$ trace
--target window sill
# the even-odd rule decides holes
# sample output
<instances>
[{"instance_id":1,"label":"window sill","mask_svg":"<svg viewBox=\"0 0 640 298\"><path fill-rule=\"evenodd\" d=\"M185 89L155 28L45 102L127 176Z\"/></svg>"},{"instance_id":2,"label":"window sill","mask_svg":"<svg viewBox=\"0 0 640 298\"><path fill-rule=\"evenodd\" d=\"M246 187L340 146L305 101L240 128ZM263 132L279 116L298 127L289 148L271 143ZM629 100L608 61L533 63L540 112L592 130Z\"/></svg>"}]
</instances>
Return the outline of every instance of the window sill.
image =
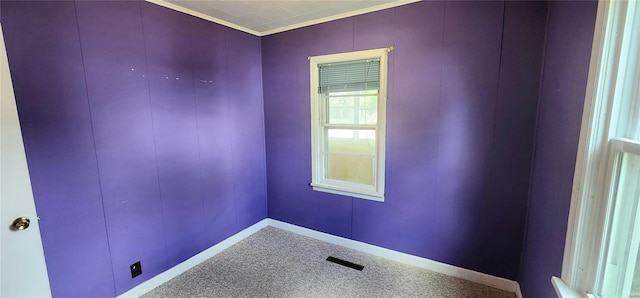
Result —
<instances>
[{"instance_id":1,"label":"window sill","mask_svg":"<svg viewBox=\"0 0 640 298\"><path fill-rule=\"evenodd\" d=\"M587 294L583 295L577 292L566 284L563 280L557 277L553 276L551 279L551 282L559 298L595 298L595 296L590 294Z\"/></svg>"},{"instance_id":2,"label":"window sill","mask_svg":"<svg viewBox=\"0 0 640 298\"><path fill-rule=\"evenodd\" d=\"M364 192L366 191L355 192L351 190L341 188L330 185L314 183L310 183L314 191L324 192L334 194L352 197L364 199L381 202L384 202L384 195L381 195L374 192Z\"/></svg>"}]
</instances>

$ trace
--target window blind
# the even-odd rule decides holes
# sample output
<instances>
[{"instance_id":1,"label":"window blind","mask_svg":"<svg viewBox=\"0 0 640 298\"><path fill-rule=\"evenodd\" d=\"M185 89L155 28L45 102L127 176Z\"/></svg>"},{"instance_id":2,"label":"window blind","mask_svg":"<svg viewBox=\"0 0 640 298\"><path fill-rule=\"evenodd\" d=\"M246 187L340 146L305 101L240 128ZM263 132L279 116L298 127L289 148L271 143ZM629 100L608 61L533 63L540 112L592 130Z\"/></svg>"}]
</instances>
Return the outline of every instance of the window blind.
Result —
<instances>
[{"instance_id":1,"label":"window blind","mask_svg":"<svg viewBox=\"0 0 640 298\"><path fill-rule=\"evenodd\" d=\"M332 92L361 91L379 89L380 69L380 63L379 59L368 59L364 60L358 60L334 63L318 64L319 74L319 82L318 93L322 94Z\"/></svg>"}]
</instances>

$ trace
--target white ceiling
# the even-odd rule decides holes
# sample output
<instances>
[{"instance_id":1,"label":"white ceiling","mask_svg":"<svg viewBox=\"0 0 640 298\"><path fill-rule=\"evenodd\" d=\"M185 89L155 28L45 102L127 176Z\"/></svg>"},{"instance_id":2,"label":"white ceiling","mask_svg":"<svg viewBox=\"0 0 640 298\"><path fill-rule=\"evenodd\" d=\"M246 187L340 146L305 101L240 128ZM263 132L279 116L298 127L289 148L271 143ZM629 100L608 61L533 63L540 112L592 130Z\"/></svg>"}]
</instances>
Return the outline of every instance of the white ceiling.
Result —
<instances>
[{"instance_id":1,"label":"white ceiling","mask_svg":"<svg viewBox=\"0 0 640 298\"><path fill-rule=\"evenodd\" d=\"M271 34L328 21L415 2L420 0L344 0L338 1L324 0L203 0L147 0L147 1L180 11L243 31L260 36Z\"/></svg>"}]
</instances>

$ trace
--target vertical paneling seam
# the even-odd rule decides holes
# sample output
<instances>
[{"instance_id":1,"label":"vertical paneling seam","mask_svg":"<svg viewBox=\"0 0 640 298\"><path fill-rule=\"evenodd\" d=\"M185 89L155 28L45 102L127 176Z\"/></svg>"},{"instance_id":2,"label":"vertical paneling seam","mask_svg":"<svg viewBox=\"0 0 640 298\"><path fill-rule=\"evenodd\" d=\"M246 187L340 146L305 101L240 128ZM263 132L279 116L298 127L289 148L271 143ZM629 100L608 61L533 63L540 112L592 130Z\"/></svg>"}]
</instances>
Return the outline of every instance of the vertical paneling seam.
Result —
<instances>
[{"instance_id":1,"label":"vertical paneling seam","mask_svg":"<svg viewBox=\"0 0 640 298\"><path fill-rule=\"evenodd\" d=\"M542 98L542 93L545 69L548 35L551 11L551 1L547 1L547 9L546 14L544 39L542 51L542 55L540 65L540 72L538 94L537 98L536 113L534 125L531 160L530 163L530 170L528 192L526 205L525 224L524 223L523 239L521 251L521 255L518 267L517 281L520 282L522 266L524 261L526 250L527 237L529 229L530 208L532 196L536 154L537 143L538 139L537 137L540 112L540 106Z\"/></svg>"},{"instance_id":2,"label":"vertical paneling seam","mask_svg":"<svg viewBox=\"0 0 640 298\"><path fill-rule=\"evenodd\" d=\"M198 163L199 177L198 190L201 201L201 208L203 217L202 221L206 222L207 216L205 200L204 182L203 173L203 164L201 154L200 129L199 118L199 110L197 88L197 81L196 77L195 68L196 62L194 61L192 55L191 61L191 65L193 96L195 111L196 133L196 148L198 152ZM205 234L203 237L203 242L204 246L197 249L200 249L209 247L208 235L209 225L205 224ZM192 30L195 29L196 24L192 18L191 18L189 23L193 26ZM189 37L192 37L191 32L189 32ZM193 52L193 46L189 49Z\"/></svg>"},{"instance_id":3,"label":"vertical paneling seam","mask_svg":"<svg viewBox=\"0 0 640 298\"><path fill-rule=\"evenodd\" d=\"M353 197L350 197L351 203L351 210L350 227L350 239L354 239L353 230L354 214L354 201L357 199Z\"/></svg>"},{"instance_id":4,"label":"vertical paneling seam","mask_svg":"<svg viewBox=\"0 0 640 298\"><path fill-rule=\"evenodd\" d=\"M386 103L385 110L386 114L385 141L385 183L386 185L386 177L393 176L387 174L392 167L386 167L387 161L391 155L387 152L389 152L388 140L390 139L390 132L393 132L389 129L389 123L393 123L392 122L389 116L394 114L390 113L391 106L389 100L395 92L396 80L397 50L395 54L391 51L387 53L388 56L387 63L390 63L393 59L393 66L390 72L388 68L387 77L387 92L385 102ZM389 46L395 47L398 41L396 32L397 26L398 8L393 8L393 12L392 35L392 42ZM384 196L386 202L388 198L387 195L387 189L385 185L385 191ZM391 79L388 77L391 76Z\"/></svg>"},{"instance_id":5,"label":"vertical paneling seam","mask_svg":"<svg viewBox=\"0 0 640 298\"><path fill-rule=\"evenodd\" d=\"M436 200L432 210L437 210L441 199L439 195L440 187L441 187L439 182L440 176L438 173L440 165L440 161L442 148L441 144L442 138L441 122L443 113L443 82L444 64L446 20L447 2L441 2L442 8L442 26L440 54L440 68L438 88L438 114L437 112L438 119L436 122L438 126L437 128L436 153L436 162L435 187L434 191Z\"/></svg>"},{"instance_id":6,"label":"vertical paneling seam","mask_svg":"<svg viewBox=\"0 0 640 298\"><path fill-rule=\"evenodd\" d=\"M239 222L237 206L238 204L237 200L239 199L237 193L237 189L236 164L235 160L236 152L234 149L235 133L232 131L229 137L231 139L229 143L231 155L231 173L233 184L233 201L235 223L236 231L240 231L240 226ZM228 59L229 47L228 49L229 40L228 35L231 29L225 27L223 33L224 50L225 72L225 80L228 84L229 80L229 63ZM225 88L224 92L225 92L226 103L227 113L227 117L229 116L231 110L230 97L230 93L229 88ZM236 125L232 125L233 130L237 129ZM234 121L236 120L235 116L230 118Z\"/></svg>"},{"instance_id":7,"label":"vertical paneling seam","mask_svg":"<svg viewBox=\"0 0 640 298\"><path fill-rule=\"evenodd\" d=\"M495 149L497 124L498 119L498 109L500 93L500 79L502 72L503 49L504 45L504 33L505 29L506 9L506 3L507 2L503 1L502 23L501 30L501 35L499 56L498 67L498 71L496 83L496 88L494 110L493 128L491 141L491 165L495 160L493 156L493 153ZM491 198L491 187L493 180L493 176L495 172L492 166L491 166L489 170L489 195Z\"/></svg>"},{"instance_id":8,"label":"vertical paneling seam","mask_svg":"<svg viewBox=\"0 0 640 298\"><path fill-rule=\"evenodd\" d=\"M107 224L106 214L104 204L104 198L102 185L100 172L100 168L97 153L93 120L91 108L91 103L89 99L88 85L87 80L85 59L82 45L82 41L76 1L73 2L79 45L82 63L85 88L85 92L90 123L91 132L96 169L98 176L98 182L100 194L100 199L104 224L105 234L107 242L107 247L109 254L109 261L111 269L113 292L116 295L116 289L114 268L110 242Z\"/></svg>"},{"instance_id":9,"label":"vertical paneling seam","mask_svg":"<svg viewBox=\"0 0 640 298\"><path fill-rule=\"evenodd\" d=\"M268 192L267 185L268 181L267 176L267 169L266 162L267 164L266 147L266 119L265 112L264 91L263 70L262 47L262 37L258 37L258 41L260 56L260 91L262 115L262 127L263 145L263 149L264 165L263 163L264 183L263 191L264 197L264 218L268 218Z\"/></svg>"},{"instance_id":10,"label":"vertical paneling seam","mask_svg":"<svg viewBox=\"0 0 640 298\"><path fill-rule=\"evenodd\" d=\"M153 112L153 102L151 92L151 81L150 79L151 75L148 61L147 44L144 22L144 13L142 3L142 1L139 2L140 12L140 20L142 28L143 42L145 61L145 65L147 76L147 86L149 106L149 110L152 128L152 132L154 147L154 153L156 173L158 185L158 194L160 203L160 207L162 219L162 232L164 243L165 261L164 266L169 266L169 259L168 254L166 226L164 218L165 215L163 201L158 159L156 134L155 123Z\"/></svg>"},{"instance_id":11,"label":"vertical paneling seam","mask_svg":"<svg viewBox=\"0 0 640 298\"><path fill-rule=\"evenodd\" d=\"M492 137L491 138L489 161L490 166L488 176L489 181L485 190L485 197L488 201L496 197L493 193L493 189L494 175L496 175L495 163L496 159L495 155L496 145L498 114L498 108L500 100L500 85L502 70L502 66L504 50L505 22L506 24L506 1L502 1L503 8L502 15L502 19L500 39L500 47L498 60L495 95L495 99L493 113ZM484 211L485 219L488 219L488 213L486 209Z\"/></svg>"}]
</instances>

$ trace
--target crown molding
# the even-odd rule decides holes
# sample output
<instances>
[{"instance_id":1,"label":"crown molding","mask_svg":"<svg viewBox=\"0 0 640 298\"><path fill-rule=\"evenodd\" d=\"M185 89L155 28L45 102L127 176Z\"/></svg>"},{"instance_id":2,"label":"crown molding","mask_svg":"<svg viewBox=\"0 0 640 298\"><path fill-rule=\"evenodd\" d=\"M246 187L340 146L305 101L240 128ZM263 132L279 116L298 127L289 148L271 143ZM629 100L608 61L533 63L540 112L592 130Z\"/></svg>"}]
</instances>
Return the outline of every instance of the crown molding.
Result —
<instances>
[{"instance_id":1,"label":"crown molding","mask_svg":"<svg viewBox=\"0 0 640 298\"><path fill-rule=\"evenodd\" d=\"M192 10L172 3L161 0L144 0L147 2L155 4L161 6L190 15L196 17L212 22L228 27L251 34L257 36L261 36L261 33L257 31L226 21Z\"/></svg>"},{"instance_id":2,"label":"crown molding","mask_svg":"<svg viewBox=\"0 0 640 298\"><path fill-rule=\"evenodd\" d=\"M291 25L281 27L265 31L260 32L260 36L264 36L309 26L332 21L345 18L391 8L413 3L421 1L422 0L401 0L399 1L393 2L375 6L353 11L331 16L312 20Z\"/></svg>"},{"instance_id":3,"label":"crown molding","mask_svg":"<svg viewBox=\"0 0 640 298\"><path fill-rule=\"evenodd\" d=\"M222 20L175 4L162 0L145 0L145 1L193 16L228 27L260 37L309 26L345 18L377 11L414 3L422 0L402 0L370 7L349 12L298 23L264 31L256 31L237 24Z\"/></svg>"}]
</instances>

